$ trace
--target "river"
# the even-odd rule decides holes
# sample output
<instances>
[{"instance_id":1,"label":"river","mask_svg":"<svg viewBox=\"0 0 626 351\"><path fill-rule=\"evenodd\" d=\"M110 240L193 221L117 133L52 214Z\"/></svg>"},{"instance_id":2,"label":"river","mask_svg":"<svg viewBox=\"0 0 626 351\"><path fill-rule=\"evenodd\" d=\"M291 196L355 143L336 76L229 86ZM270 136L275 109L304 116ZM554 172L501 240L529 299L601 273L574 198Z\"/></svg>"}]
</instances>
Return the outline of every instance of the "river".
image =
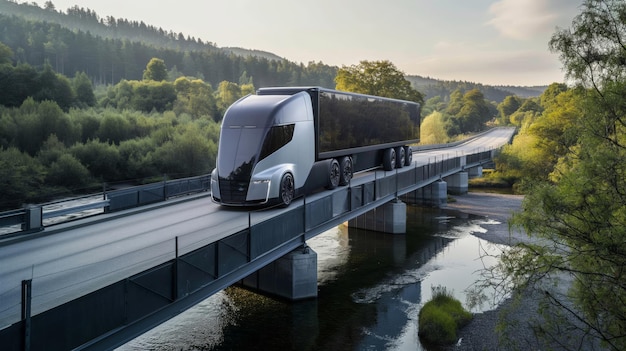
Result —
<instances>
[{"instance_id":1,"label":"river","mask_svg":"<svg viewBox=\"0 0 626 351\"><path fill-rule=\"evenodd\" d=\"M395 235L350 228L343 225L328 231L309 241L309 246L318 253L318 299L294 303L259 294L237 287L231 287L214 295L176 317L122 346L119 350L377 350L425 350L418 337L418 315L420 307L430 299L432 287L443 286L465 304L467 290L477 278L479 271L496 263L495 255L506 249L506 245L494 244L479 237L487 237L490 231L501 231L507 226L502 221L449 209L438 209L407 206L407 235ZM472 308L472 312L480 313L497 307L490 303Z\"/></svg>"}]
</instances>

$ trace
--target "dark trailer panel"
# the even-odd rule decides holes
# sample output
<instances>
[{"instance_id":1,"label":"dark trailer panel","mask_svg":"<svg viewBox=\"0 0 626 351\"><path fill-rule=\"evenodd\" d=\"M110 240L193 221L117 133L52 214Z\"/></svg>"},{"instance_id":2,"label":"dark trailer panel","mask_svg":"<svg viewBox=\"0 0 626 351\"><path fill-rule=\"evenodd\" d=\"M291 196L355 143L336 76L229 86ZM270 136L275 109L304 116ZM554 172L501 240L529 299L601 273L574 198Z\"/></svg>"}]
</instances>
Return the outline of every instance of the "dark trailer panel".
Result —
<instances>
[{"instance_id":1,"label":"dark trailer panel","mask_svg":"<svg viewBox=\"0 0 626 351\"><path fill-rule=\"evenodd\" d=\"M290 87L288 88L263 88L258 90L257 94L264 95L284 94L288 95L303 91L307 91L311 97L314 115L316 134L316 156L318 160L350 154L360 154L392 147L418 143L420 138L420 105L416 103L400 100L360 94L344 92L317 87Z\"/></svg>"}]
</instances>

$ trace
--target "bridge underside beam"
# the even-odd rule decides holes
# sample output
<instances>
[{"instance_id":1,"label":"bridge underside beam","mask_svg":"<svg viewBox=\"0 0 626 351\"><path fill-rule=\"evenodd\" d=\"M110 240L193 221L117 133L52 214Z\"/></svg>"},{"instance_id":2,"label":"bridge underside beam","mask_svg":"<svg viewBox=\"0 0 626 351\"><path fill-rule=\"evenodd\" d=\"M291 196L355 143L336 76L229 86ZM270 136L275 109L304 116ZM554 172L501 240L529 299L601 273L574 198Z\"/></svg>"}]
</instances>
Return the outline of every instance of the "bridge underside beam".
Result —
<instances>
[{"instance_id":1,"label":"bridge underside beam","mask_svg":"<svg viewBox=\"0 0 626 351\"><path fill-rule=\"evenodd\" d=\"M243 279L240 283L246 287L254 290L258 290L268 294L278 296L290 300L301 300L317 297L317 253L309 247L304 247L295 250L273 262L256 272Z\"/></svg>"},{"instance_id":2,"label":"bridge underside beam","mask_svg":"<svg viewBox=\"0 0 626 351\"><path fill-rule=\"evenodd\" d=\"M398 199L397 199L387 203L380 207L370 211L353 219L349 220L348 224L350 227L370 230L395 234L402 234L406 233L406 204Z\"/></svg>"},{"instance_id":3,"label":"bridge underside beam","mask_svg":"<svg viewBox=\"0 0 626 351\"><path fill-rule=\"evenodd\" d=\"M468 171L468 175L470 179L474 178L478 178L482 177L483 173L483 167L481 166L476 166L478 167L469 168Z\"/></svg>"},{"instance_id":4,"label":"bridge underside beam","mask_svg":"<svg viewBox=\"0 0 626 351\"><path fill-rule=\"evenodd\" d=\"M450 194L457 195L462 195L468 193L468 172L459 172L445 178L446 182L448 183L447 187Z\"/></svg>"},{"instance_id":5,"label":"bridge underside beam","mask_svg":"<svg viewBox=\"0 0 626 351\"><path fill-rule=\"evenodd\" d=\"M402 196L403 201L405 201L410 204L421 205L436 207L440 207L444 206L447 202L447 182L443 181L439 181L433 183L429 185L406 194Z\"/></svg>"}]
</instances>

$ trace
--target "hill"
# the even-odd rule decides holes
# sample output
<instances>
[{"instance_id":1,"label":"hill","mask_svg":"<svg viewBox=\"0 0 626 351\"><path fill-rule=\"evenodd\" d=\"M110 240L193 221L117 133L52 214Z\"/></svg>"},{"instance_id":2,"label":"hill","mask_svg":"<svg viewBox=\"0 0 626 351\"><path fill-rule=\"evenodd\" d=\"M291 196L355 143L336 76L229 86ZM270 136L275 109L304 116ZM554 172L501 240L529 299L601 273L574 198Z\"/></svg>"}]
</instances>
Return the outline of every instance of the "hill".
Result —
<instances>
[{"instance_id":1,"label":"hill","mask_svg":"<svg viewBox=\"0 0 626 351\"><path fill-rule=\"evenodd\" d=\"M123 79L141 79L142 72L150 58L157 57L164 59L169 67L178 74L200 77L215 86L223 80L238 82L241 77L252 77L256 86L285 85L316 85L333 88L337 67L316 63L304 67L267 51L234 47L219 48L214 43L135 20L100 16L92 10L75 6L62 12L56 9L52 2L46 2L43 8L34 3L19 3L9 0L0 0L0 24L4 30L0 34L0 41L8 46L19 55L15 60L39 67L47 61L51 63L58 72L71 76L76 72L87 72L93 81L102 84L114 84ZM506 96L514 94L523 97L532 97L540 95L546 87L492 86L469 82L440 80L428 77L408 75L407 80L428 99L438 95L445 101L456 88L465 91L478 88L488 100L500 103ZM28 32L38 32L42 34L34 36Z\"/></svg>"},{"instance_id":2,"label":"hill","mask_svg":"<svg viewBox=\"0 0 626 351\"><path fill-rule=\"evenodd\" d=\"M460 81L450 81L440 80L428 77L414 76L409 75L405 78L410 81L412 86L424 94L426 99L437 96L441 97L445 102L451 93L458 89L464 92L474 89L481 91L486 99L498 103L502 102L508 95L516 95L525 98L540 96L548 86L527 87L513 86L493 86L470 82Z\"/></svg>"}]
</instances>

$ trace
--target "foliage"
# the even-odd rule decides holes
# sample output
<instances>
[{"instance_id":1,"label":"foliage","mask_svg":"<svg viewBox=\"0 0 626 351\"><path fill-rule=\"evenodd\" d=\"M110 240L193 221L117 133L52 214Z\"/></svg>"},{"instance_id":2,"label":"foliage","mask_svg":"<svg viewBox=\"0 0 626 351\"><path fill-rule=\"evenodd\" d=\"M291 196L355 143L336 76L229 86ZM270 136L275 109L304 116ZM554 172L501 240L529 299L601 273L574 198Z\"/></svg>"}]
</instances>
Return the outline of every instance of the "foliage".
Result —
<instances>
[{"instance_id":1,"label":"foliage","mask_svg":"<svg viewBox=\"0 0 626 351\"><path fill-rule=\"evenodd\" d=\"M146 68L143 73L143 80L151 80L159 82L166 80L168 76L167 72L167 68L164 61L158 58L152 58L148 63Z\"/></svg>"},{"instance_id":2,"label":"foliage","mask_svg":"<svg viewBox=\"0 0 626 351\"><path fill-rule=\"evenodd\" d=\"M411 101L423 104L423 94L412 88L410 82L405 79L404 74L400 71L389 61L361 61L359 65L354 65L347 67L342 67L337 73L335 80L337 90L380 96Z\"/></svg>"},{"instance_id":3,"label":"foliage","mask_svg":"<svg viewBox=\"0 0 626 351\"><path fill-rule=\"evenodd\" d=\"M75 105L78 107L90 107L96 105L96 100L92 84L87 75L83 72L77 72L72 82L75 94L76 100Z\"/></svg>"},{"instance_id":4,"label":"foliage","mask_svg":"<svg viewBox=\"0 0 626 351\"><path fill-rule=\"evenodd\" d=\"M141 182L145 179L166 174L170 177L180 177L207 174L214 166L220 127L210 115L194 118L184 113L178 115L172 112L146 114L139 111L108 109L71 109L68 113L64 112L52 101L39 102L28 98L19 108L0 107L0 156L4 190L0 196L0 208L6 209L18 207L27 202L45 201L47 196L64 193L68 194L91 191L96 182Z\"/></svg>"},{"instance_id":5,"label":"foliage","mask_svg":"<svg viewBox=\"0 0 626 351\"><path fill-rule=\"evenodd\" d=\"M446 132L444 116L441 112L434 111L430 114L424 118L421 124L420 139L420 144L426 145L433 144L442 144L448 142L449 138Z\"/></svg>"},{"instance_id":6,"label":"foliage","mask_svg":"<svg viewBox=\"0 0 626 351\"><path fill-rule=\"evenodd\" d=\"M586 0L572 23L572 28L557 31L550 42L551 48L560 54L569 78L579 86L565 91L563 86L552 86L536 104L544 110L532 121L524 122L518 138L526 139L526 152L542 162L526 160L524 177L530 177L532 183L523 204L523 211L514 217L514 225L523 227L535 240L515 247L503 256L499 272L516 288L538 289L550 304L543 306L547 323L537 327L544 337L560 340L564 330L575 330L578 334L598 340L605 347L612 350L626 350L626 270L626 196L626 105L623 98L626 93L626 82L623 37L626 33L626 2L611 0ZM571 282L566 293L549 282ZM557 321L550 319L551 314L567 317ZM581 349L581 344L570 347Z\"/></svg>"},{"instance_id":7,"label":"foliage","mask_svg":"<svg viewBox=\"0 0 626 351\"><path fill-rule=\"evenodd\" d=\"M478 83L463 81L445 81L409 75L405 78L410 81L413 87L423 93L426 100L433 98L439 98L443 101L448 101L454 91L459 90L463 93L477 88L485 97L489 101L497 103L501 103L507 96L517 96L521 98L529 98L539 96L547 88L544 86L526 87L506 86L491 86Z\"/></svg>"},{"instance_id":8,"label":"foliage","mask_svg":"<svg viewBox=\"0 0 626 351\"><path fill-rule=\"evenodd\" d=\"M482 94L479 90L475 89L464 93L459 90L457 90L451 94L450 101L443 111L446 131L449 137L456 135L473 133L478 132L484 129L487 122L492 120L496 114L496 109L485 100Z\"/></svg>"},{"instance_id":9,"label":"foliage","mask_svg":"<svg viewBox=\"0 0 626 351\"><path fill-rule=\"evenodd\" d=\"M72 77L76 72L85 72L93 83L106 85L116 84L123 80L142 80L146 65L152 58L158 58L179 72L172 80L181 76L198 77L215 88L222 81L238 82L244 72L259 86L302 85L316 85L333 88L337 68L320 63L310 62L306 65L287 61L278 57L260 53L236 55L228 50L219 49L211 43L135 21L109 16L105 18L99 17L94 11L76 6L69 9L65 13L52 9L45 10L32 3L19 4L7 1L0 1L0 41L14 52L14 61L40 68L47 60L55 71ZM19 106L26 97L22 97L10 106Z\"/></svg>"},{"instance_id":10,"label":"foliage","mask_svg":"<svg viewBox=\"0 0 626 351\"><path fill-rule=\"evenodd\" d=\"M38 161L26 153L20 151L14 147L7 148L0 148L0 188L2 188L2 195L0 199L0 207L7 208L19 208L24 202L35 198L39 194L43 187L45 174L45 170Z\"/></svg>"},{"instance_id":11,"label":"foliage","mask_svg":"<svg viewBox=\"0 0 626 351\"><path fill-rule=\"evenodd\" d=\"M432 299L423 306L419 313L419 336L431 344L450 344L457 341L457 331L471 321L472 317L471 313L465 310L459 301L453 298L452 294L444 287L439 286L437 287L432 287Z\"/></svg>"}]
</instances>

